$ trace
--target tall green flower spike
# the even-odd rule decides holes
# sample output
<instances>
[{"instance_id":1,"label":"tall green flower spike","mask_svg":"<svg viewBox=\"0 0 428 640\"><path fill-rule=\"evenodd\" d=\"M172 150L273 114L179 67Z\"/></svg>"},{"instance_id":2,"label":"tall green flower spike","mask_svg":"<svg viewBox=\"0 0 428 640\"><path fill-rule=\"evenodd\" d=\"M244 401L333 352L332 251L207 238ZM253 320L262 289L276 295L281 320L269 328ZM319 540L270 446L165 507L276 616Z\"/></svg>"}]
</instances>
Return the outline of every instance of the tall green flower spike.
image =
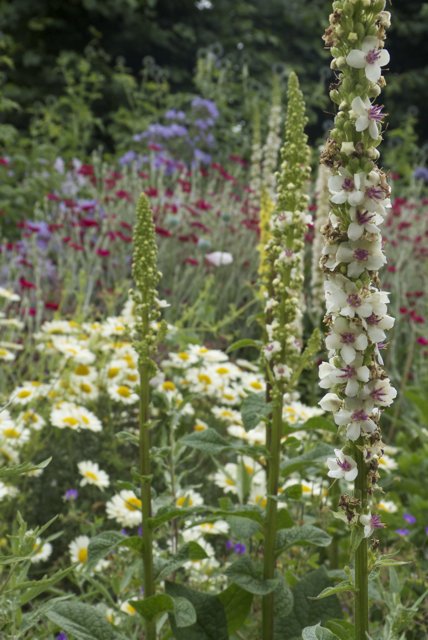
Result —
<instances>
[{"instance_id":1,"label":"tall green flower spike","mask_svg":"<svg viewBox=\"0 0 428 640\"><path fill-rule=\"evenodd\" d=\"M301 346L299 321L301 317L300 298L303 282L302 263L303 237L307 228L305 211L307 204L306 185L310 173L309 160L310 152L304 130L307 121L302 93L299 89L297 76L293 73L289 77L288 96L288 108L286 128L286 141L281 151L282 162L278 185L278 200L272 219L273 223L272 234L265 248L267 288L266 315L266 330L269 340L262 351L262 361L265 365L269 383L268 400L272 402L272 418L267 430L266 442L269 452L267 475L268 493L265 536L264 580L273 579L275 570L275 548L277 529L277 501L282 430L283 397L285 391L293 385L305 364L312 355L314 344L300 357ZM263 596L262 611L263 640L272 640L274 628L274 593Z\"/></svg>"},{"instance_id":2,"label":"tall green flower spike","mask_svg":"<svg viewBox=\"0 0 428 640\"><path fill-rule=\"evenodd\" d=\"M151 497L149 422L149 381L156 373L157 369L152 357L158 344L165 339L167 328L165 321L157 324L160 313L156 308L157 292L155 288L161 276L156 267L157 249L155 242L155 229L149 203L145 194L141 194L136 211L137 222L134 231L133 275L136 285L136 291L131 292L135 305L135 315L137 319L135 329L139 338L133 343L138 355L138 363L140 383L139 388L140 467L142 514L143 562L144 576L144 599L155 595L152 543L152 533L148 523L152 514ZM154 621L146 620L146 640L156 640L156 625Z\"/></svg>"}]
</instances>

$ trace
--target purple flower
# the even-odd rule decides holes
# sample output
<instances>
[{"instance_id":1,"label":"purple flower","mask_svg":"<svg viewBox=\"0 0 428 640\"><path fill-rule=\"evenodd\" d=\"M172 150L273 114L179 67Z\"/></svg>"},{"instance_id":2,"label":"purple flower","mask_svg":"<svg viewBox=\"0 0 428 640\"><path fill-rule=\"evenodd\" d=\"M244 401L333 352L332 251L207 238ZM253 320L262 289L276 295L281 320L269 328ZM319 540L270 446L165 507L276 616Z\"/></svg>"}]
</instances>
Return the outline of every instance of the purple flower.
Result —
<instances>
[{"instance_id":1,"label":"purple flower","mask_svg":"<svg viewBox=\"0 0 428 640\"><path fill-rule=\"evenodd\" d=\"M227 550L231 550L233 546L233 541L229 539L226 543L226 548ZM428 530L428 527L427 528Z\"/></svg>"},{"instance_id":2,"label":"purple flower","mask_svg":"<svg viewBox=\"0 0 428 640\"><path fill-rule=\"evenodd\" d=\"M428 536L428 526L426 527L425 528L426 533Z\"/></svg>"},{"instance_id":3,"label":"purple flower","mask_svg":"<svg viewBox=\"0 0 428 640\"><path fill-rule=\"evenodd\" d=\"M426 183L428 183L428 169L425 167L418 167L418 168L414 170L413 174L414 178L418 180L420 179L424 181Z\"/></svg>"},{"instance_id":4,"label":"purple flower","mask_svg":"<svg viewBox=\"0 0 428 640\"><path fill-rule=\"evenodd\" d=\"M67 636L65 632L63 630L57 637L56 635L56 640L67 640Z\"/></svg>"},{"instance_id":5,"label":"purple flower","mask_svg":"<svg viewBox=\"0 0 428 640\"><path fill-rule=\"evenodd\" d=\"M191 106L195 109L201 109L205 108L213 119L216 119L219 115L216 105L213 101L199 97L197 97L192 101Z\"/></svg>"},{"instance_id":6,"label":"purple flower","mask_svg":"<svg viewBox=\"0 0 428 640\"><path fill-rule=\"evenodd\" d=\"M246 548L244 544L238 543L234 545L234 551L239 555L244 554L246 550Z\"/></svg>"},{"instance_id":7,"label":"purple flower","mask_svg":"<svg viewBox=\"0 0 428 640\"><path fill-rule=\"evenodd\" d=\"M195 148L194 151L194 155L195 159L202 163L207 165L211 164L212 159L211 155L205 153L199 149Z\"/></svg>"},{"instance_id":8,"label":"purple flower","mask_svg":"<svg viewBox=\"0 0 428 640\"><path fill-rule=\"evenodd\" d=\"M167 119L171 119L184 120L186 119L186 114L182 111L177 111L173 109L172 109L168 111L167 111L164 117Z\"/></svg>"},{"instance_id":9,"label":"purple flower","mask_svg":"<svg viewBox=\"0 0 428 640\"><path fill-rule=\"evenodd\" d=\"M71 490L67 490L63 496L63 499L70 501L78 498L78 491L75 489L69 489Z\"/></svg>"},{"instance_id":10,"label":"purple flower","mask_svg":"<svg viewBox=\"0 0 428 640\"><path fill-rule=\"evenodd\" d=\"M410 533L408 529L398 529L395 531L398 535L403 536L405 536L409 534Z\"/></svg>"},{"instance_id":11,"label":"purple flower","mask_svg":"<svg viewBox=\"0 0 428 640\"><path fill-rule=\"evenodd\" d=\"M136 152L135 152L131 150L127 152L120 158L119 159L119 165L122 166L130 163L134 160L136 160L138 156Z\"/></svg>"},{"instance_id":12,"label":"purple flower","mask_svg":"<svg viewBox=\"0 0 428 640\"><path fill-rule=\"evenodd\" d=\"M138 535L141 536L143 535L142 528L142 526L139 526L138 529Z\"/></svg>"},{"instance_id":13,"label":"purple flower","mask_svg":"<svg viewBox=\"0 0 428 640\"><path fill-rule=\"evenodd\" d=\"M413 515L409 514L403 514L403 518L406 519L404 520L410 524L414 524L416 523L416 519Z\"/></svg>"},{"instance_id":14,"label":"purple flower","mask_svg":"<svg viewBox=\"0 0 428 640\"><path fill-rule=\"evenodd\" d=\"M121 533L126 536L128 535L126 529L122 529Z\"/></svg>"}]
</instances>

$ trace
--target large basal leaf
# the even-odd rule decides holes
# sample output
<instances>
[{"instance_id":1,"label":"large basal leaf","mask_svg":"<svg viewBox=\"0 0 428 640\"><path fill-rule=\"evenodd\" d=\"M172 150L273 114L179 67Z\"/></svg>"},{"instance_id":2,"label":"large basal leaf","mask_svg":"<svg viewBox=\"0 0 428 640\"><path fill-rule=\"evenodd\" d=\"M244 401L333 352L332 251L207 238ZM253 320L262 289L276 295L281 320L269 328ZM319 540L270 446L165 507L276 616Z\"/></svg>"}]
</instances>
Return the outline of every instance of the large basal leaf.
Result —
<instances>
[{"instance_id":1,"label":"large basal leaf","mask_svg":"<svg viewBox=\"0 0 428 640\"><path fill-rule=\"evenodd\" d=\"M326 443L318 443L312 450L301 455L285 461L281 465L281 476L286 476L302 468L305 468L311 465L316 465L320 464L323 465L326 461L328 457L334 457L334 448Z\"/></svg>"},{"instance_id":2,"label":"large basal leaf","mask_svg":"<svg viewBox=\"0 0 428 640\"><path fill-rule=\"evenodd\" d=\"M296 546L320 546L324 547L330 545L332 538L320 528L309 525L304 525L302 526L296 526L278 531L276 539L276 553L279 554L291 547Z\"/></svg>"},{"instance_id":3,"label":"large basal leaf","mask_svg":"<svg viewBox=\"0 0 428 640\"><path fill-rule=\"evenodd\" d=\"M286 434L290 434L297 431L301 431L318 430L327 431L337 436L337 431L338 429L336 425L325 418L320 416L315 416L310 418L305 423L297 425L287 425L285 431Z\"/></svg>"},{"instance_id":4,"label":"large basal leaf","mask_svg":"<svg viewBox=\"0 0 428 640\"><path fill-rule=\"evenodd\" d=\"M269 416L272 412L272 406L266 402L266 396L265 392L255 394L251 392L243 401L241 408L241 413L244 427L247 432L257 427L261 419Z\"/></svg>"},{"instance_id":5,"label":"large basal leaf","mask_svg":"<svg viewBox=\"0 0 428 640\"><path fill-rule=\"evenodd\" d=\"M235 537L239 539L248 539L259 531L261 527L261 525L247 518L244 518L240 516L230 516L225 518L230 527L231 534Z\"/></svg>"},{"instance_id":6,"label":"large basal leaf","mask_svg":"<svg viewBox=\"0 0 428 640\"><path fill-rule=\"evenodd\" d=\"M62 630L71 635L78 640L122 640L122 636L117 633L107 619L104 613L91 606L82 603L68 602L57 602L45 615Z\"/></svg>"},{"instance_id":7,"label":"large basal leaf","mask_svg":"<svg viewBox=\"0 0 428 640\"><path fill-rule=\"evenodd\" d=\"M234 447L213 428L209 428L203 431L198 431L185 436L180 439L180 443L199 450L206 454L216 456L225 450L230 449Z\"/></svg>"},{"instance_id":8,"label":"large basal leaf","mask_svg":"<svg viewBox=\"0 0 428 640\"><path fill-rule=\"evenodd\" d=\"M222 604L226 615L227 629L230 637L231 636L240 629L249 615L253 598L254 595L243 589L236 584L231 584L228 588L216 596Z\"/></svg>"},{"instance_id":9,"label":"large basal leaf","mask_svg":"<svg viewBox=\"0 0 428 640\"><path fill-rule=\"evenodd\" d=\"M302 640L302 633L305 628L321 623L321 626L331 619L341 619L343 616L341 605L336 595L330 596L320 601L309 599L315 597L326 588L332 585L328 577L326 568L323 566L318 569L309 573L291 589L294 599L293 610L288 616L275 618L275 632L274 636L275 640Z\"/></svg>"},{"instance_id":10,"label":"large basal leaf","mask_svg":"<svg viewBox=\"0 0 428 640\"><path fill-rule=\"evenodd\" d=\"M44 461L38 464L33 464L29 462L11 466L7 466L0 469L0 480L8 479L18 475L21 475L33 471L40 469L44 469L50 462L52 458L49 458Z\"/></svg>"},{"instance_id":11,"label":"large basal leaf","mask_svg":"<svg viewBox=\"0 0 428 640\"><path fill-rule=\"evenodd\" d=\"M258 569L248 556L242 556L223 572L233 582L250 593L262 596L272 592L279 586L279 579L264 580L262 576L262 571Z\"/></svg>"},{"instance_id":12,"label":"large basal leaf","mask_svg":"<svg viewBox=\"0 0 428 640\"><path fill-rule=\"evenodd\" d=\"M122 541L126 540L127 536L117 531L106 531L90 539L88 547L88 564L96 564L103 558L114 550Z\"/></svg>"},{"instance_id":13,"label":"large basal leaf","mask_svg":"<svg viewBox=\"0 0 428 640\"><path fill-rule=\"evenodd\" d=\"M274 613L275 617L284 617L290 614L293 609L294 599L291 591L287 584L285 579L279 571L275 571L275 578L279 579L279 584L274 592Z\"/></svg>"},{"instance_id":14,"label":"large basal leaf","mask_svg":"<svg viewBox=\"0 0 428 640\"><path fill-rule=\"evenodd\" d=\"M166 612L174 614L176 625L180 628L190 626L196 622L196 612L190 601L182 597L177 597L173 598L166 594L157 594L143 600L131 600L130 603L142 617L149 621L155 620L157 617Z\"/></svg>"},{"instance_id":15,"label":"large basal leaf","mask_svg":"<svg viewBox=\"0 0 428 640\"><path fill-rule=\"evenodd\" d=\"M164 580L169 575L180 568L189 561L193 560L197 561L206 559L208 556L202 547L195 541L190 541L182 546L176 554L170 559L163 562L157 567L155 567L155 580L157 581Z\"/></svg>"},{"instance_id":16,"label":"large basal leaf","mask_svg":"<svg viewBox=\"0 0 428 640\"><path fill-rule=\"evenodd\" d=\"M223 605L218 598L203 592L190 589L179 584L167 581L165 584L166 593L173 598L184 598L191 602L196 612L196 622L188 627L182 628L177 626L174 615L169 614L169 620L175 640L229 640L226 616Z\"/></svg>"}]
</instances>

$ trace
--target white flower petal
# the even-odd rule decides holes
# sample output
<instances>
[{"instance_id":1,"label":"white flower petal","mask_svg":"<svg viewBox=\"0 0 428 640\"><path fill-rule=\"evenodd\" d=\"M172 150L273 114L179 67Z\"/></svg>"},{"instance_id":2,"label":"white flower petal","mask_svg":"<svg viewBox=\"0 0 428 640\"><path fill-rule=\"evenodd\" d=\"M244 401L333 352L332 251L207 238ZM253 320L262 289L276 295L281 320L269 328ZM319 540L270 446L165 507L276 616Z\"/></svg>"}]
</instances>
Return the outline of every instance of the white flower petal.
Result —
<instances>
[{"instance_id":1,"label":"white flower petal","mask_svg":"<svg viewBox=\"0 0 428 640\"><path fill-rule=\"evenodd\" d=\"M375 123L373 122L370 123L367 114L363 115L360 115L356 121L355 124L356 131L359 132L363 131Z\"/></svg>"},{"instance_id":2,"label":"white flower petal","mask_svg":"<svg viewBox=\"0 0 428 640\"><path fill-rule=\"evenodd\" d=\"M364 231L364 226L358 224L358 223L353 222L349 225L348 230L348 236L351 240L355 241L359 239L362 235Z\"/></svg>"},{"instance_id":3,"label":"white flower petal","mask_svg":"<svg viewBox=\"0 0 428 640\"><path fill-rule=\"evenodd\" d=\"M369 65L367 65L365 69L365 74L368 80L372 82L377 83L381 75L381 67L377 65L373 64Z\"/></svg>"},{"instance_id":4,"label":"white flower petal","mask_svg":"<svg viewBox=\"0 0 428 640\"><path fill-rule=\"evenodd\" d=\"M365 59L365 52L355 49L350 52L346 58L346 61L348 65L354 68L363 68L367 66L367 62Z\"/></svg>"},{"instance_id":5,"label":"white flower petal","mask_svg":"<svg viewBox=\"0 0 428 640\"><path fill-rule=\"evenodd\" d=\"M387 65L390 61L390 56L389 52L385 49L382 49L380 52L379 58L378 59L378 63L381 67Z\"/></svg>"}]
</instances>

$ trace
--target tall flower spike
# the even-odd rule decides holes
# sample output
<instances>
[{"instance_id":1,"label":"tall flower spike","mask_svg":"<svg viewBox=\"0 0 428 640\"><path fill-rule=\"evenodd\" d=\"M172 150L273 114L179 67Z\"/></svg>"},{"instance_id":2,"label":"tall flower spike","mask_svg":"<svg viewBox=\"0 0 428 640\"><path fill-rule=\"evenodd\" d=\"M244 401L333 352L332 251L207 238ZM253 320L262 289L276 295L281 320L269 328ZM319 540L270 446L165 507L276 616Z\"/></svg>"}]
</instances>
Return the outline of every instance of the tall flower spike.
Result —
<instances>
[{"instance_id":1,"label":"tall flower spike","mask_svg":"<svg viewBox=\"0 0 428 640\"><path fill-rule=\"evenodd\" d=\"M309 158L310 152L304 130L307 121L302 93L299 89L297 76L293 73L289 77L286 141L281 151L282 163L279 179L277 204L271 220L271 237L265 246L268 297L266 303L266 332L269 339L262 352L262 360L266 367L270 391L268 399L272 401L272 418L267 431L266 443L269 450L268 477L267 524L265 538L264 579L274 579L275 563L275 550L277 527L277 502L275 497L278 493L280 452L281 448L283 400L284 392L293 385L302 365L313 353L313 346L317 341L312 340L304 354L300 357L301 344L299 339L300 299L303 283L301 253L304 247L303 238L307 228L305 211L307 207L306 185L310 173ZM274 596L272 592L262 598L263 640L273 640Z\"/></svg>"},{"instance_id":2,"label":"tall flower spike","mask_svg":"<svg viewBox=\"0 0 428 640\"><path fill-rule=\"evenodd\" d=\"M260 120L260 114L258 106L255 104L253 118L253 133L252 148L250 170L250 185L249 203L254 207L258 209L260 208L261 189L261 170L262 152L261 143Z\"/></svg>"},{"instance_id":3,"label":"tall flower spike","mask_svg":"<svg viewBox=\"0 0 428 640\"><path fill-rule=\"evenodd\" d=\"M311 309L318 322L323 316L325 312L325 307L324 284L325 279L324 274L320 267L320 260L324 246L324 242L321 230L328 221L329 212L330 210L328 184L328 180L332 173L324 165L320 165L315 189L316 195L316 213L314 223L314 241L312 247L311 286Z\"/></svg>"},{"instance_id":4,"label":"tall flower spike","mask_svg":"<svg viewBox=\"0 0 428 640\"><path fill-rule=\"evenodd\" d=\"M136 284L136 291L131 292L134 300L136 321L135 330L138 336L133 345L138 353L139 385L140 469L141 485L142 523L144 582L144 598L149 598L155 594L152 541L152 533L148 523L152 515L151 494L149 423L149 380L156 374L156 366L151 357L156 347L166 336L166 324L163 320L159 328L156 321L160 315L156 308L157 295L156 286L161 275L156 268L157 247L155 241L155 229L149 203L144 193L140 195L136 213L137 221L134 232L133 276ZM146 620L146 640L156 640L156 625L154 621Z\"/></svg>"},{"instance_id":5,"label":"tall flower spike","mask_svg":"<svg viewBox=\"0 0 428 640\"><path fill-rule=\"evenodd\" d=\"M325 242L320 264L326 275L325 289L327 313L325 321L331 330L326 340L330 361L320 366L321 387L330 390L320 403L324 409L333 411L336 424L344 427L346 440L343 450L336 450L336 458L329 459L329 476L337 478L356 473L353 497L342 495L339 504L344 510L351 528L351 554L355 553L355 640L365 640L369 631L368 590L368 552L366 540L381 524L377 515L371 515L371 499L379 477L378 468L384 449L379 423L382 408L392 403L397 393L382 369L383 361L379 351L385 338L384 330L392 327L394 321L387 313L388 294L381 290L377 271L386 261L380 229L390 203L390 191L385 174L374 164L379 156L377 147L381 141L382 108L372 103L385 84L381 68L389 62L389 55L384 48L385 28L391 21L383 0L344 0L333 3L333 11L324 39L333 56L331 68L337 71L337 82L329 96L339 107L335 122L321 160L334 174L328 181L332 210L323 231ZM371 552L371 568L375 555Z\"/></svg>"},{"instance_id":6,"label":"tall flower spike","mask_svg":"<svg viewBox=\"0 0 428 640\"><path fill-rule=\"evenodd\" d=\"M278 76L274 74L273 79L272 104L269 122L269 130L263 150L262 181L263 188L266 189L268 195L271 201L276 202L276 181L275 172L278 160L278 154L281 143L280 133L281 121L281 91Z\"/></svg>"}]
</instances>

